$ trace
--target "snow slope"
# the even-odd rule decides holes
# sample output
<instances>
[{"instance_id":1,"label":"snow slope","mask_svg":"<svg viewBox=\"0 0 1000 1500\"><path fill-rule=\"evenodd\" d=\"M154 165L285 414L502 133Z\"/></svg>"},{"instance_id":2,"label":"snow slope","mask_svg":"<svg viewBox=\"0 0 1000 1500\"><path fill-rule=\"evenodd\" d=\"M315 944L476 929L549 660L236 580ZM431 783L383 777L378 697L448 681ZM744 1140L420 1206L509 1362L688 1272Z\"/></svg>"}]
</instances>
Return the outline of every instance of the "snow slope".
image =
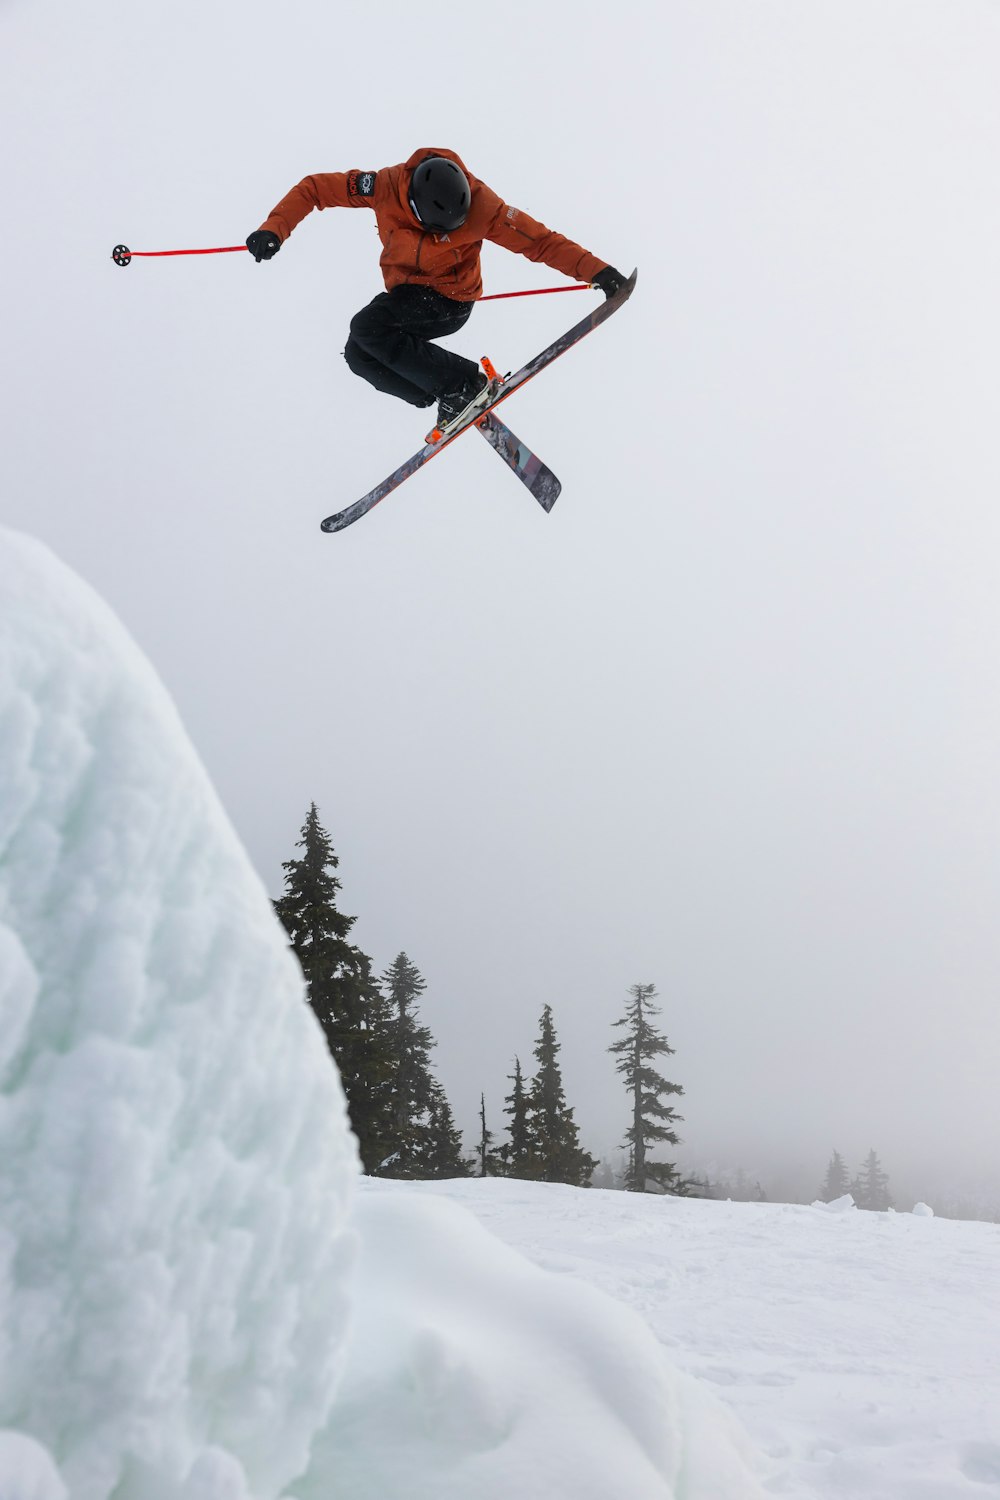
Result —
<instances>
[{"instance_id":1,"label":"snow slope","mask_svg":"<svg viewBox=\"0 0 1000 1500\"><path fill-rule=\"evenodd\" d=\"M0 1318L0 1500L381 1500L602 1500L625 1489L630 1500L725 1500L760 1496L754 1454L734 1420L706 1389L674 1370L640 1318L591 1288L537 1269L453 1205L400 1191L367 1198L351 1219L358 1164L338 1081L277 920L152 669L102 602L37 543L0 531Z\"/></svg>"},{"instance_id":2,"label":"snow slope","mask_svg":"<svg viewBox=\"0 0 1000 1500\"><path fill-rule=\"evenodd\" d=\"M777 1467L767 1491L807 1500L983 1500L1000 1493L1000 1226L915 1215L831 1211L827 1207L691 1201L501 1181L414 1185L397 1191L448 1198L472 1210L484 1226L548 1271L606 1291L644 1317L677 1367L711 1385ZM379 1184L365 1183L362 1201L385 1191Z\"/></svg>"}]
</instances>

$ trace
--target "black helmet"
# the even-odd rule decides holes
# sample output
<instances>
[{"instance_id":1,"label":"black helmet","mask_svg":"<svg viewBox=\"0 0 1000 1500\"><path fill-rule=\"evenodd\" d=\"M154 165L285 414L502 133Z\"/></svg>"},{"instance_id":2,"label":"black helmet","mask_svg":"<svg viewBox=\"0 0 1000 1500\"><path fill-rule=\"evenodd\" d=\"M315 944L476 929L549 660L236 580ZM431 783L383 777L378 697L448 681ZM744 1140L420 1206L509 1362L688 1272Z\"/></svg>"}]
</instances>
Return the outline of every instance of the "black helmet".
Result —
<instances>
[{"instance_id":1,"label":"black helmet","mask_svg":"<svg viewBox=\"0 0 1000 1500\"><path fill-rule=\"evenodd\" d=\"M430 157L418 164L411 176L409 203L419 222L428 230L448 232L458 228L466 221L471 205L471 192L468 180L459 166L448 158Z\"/></svg>"}]
</instances>

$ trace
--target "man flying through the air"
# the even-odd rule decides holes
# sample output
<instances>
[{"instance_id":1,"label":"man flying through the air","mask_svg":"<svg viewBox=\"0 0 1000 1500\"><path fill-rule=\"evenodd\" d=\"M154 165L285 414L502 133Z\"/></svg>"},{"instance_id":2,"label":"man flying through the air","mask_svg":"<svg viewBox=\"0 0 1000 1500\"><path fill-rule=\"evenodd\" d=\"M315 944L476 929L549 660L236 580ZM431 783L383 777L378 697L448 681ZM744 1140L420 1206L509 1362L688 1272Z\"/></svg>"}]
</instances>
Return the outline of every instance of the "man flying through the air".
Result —
<instances>
[{"instance_id":1,"label":"man flying through the air","mask_svg":"<svg viewBox=\"0 0 1000 1500\"><path fill-rule=\"evenodd\" d=\"M260 227L245 241L256 262L271 259L294 228L313 208L348 207L373 209L383 249L380 260L386 289L353 318L344 354L350 369L376 388L421 408L438 403L437 427L453 422L480 393L487 381L477 364L432 342L462 329L482 292L480 249L486 239L578 280L593 283L609 298L625 284L625 277L612 266L502 200L491 189L471 175L454 151L427 148L414 153L404 164L378 170L325 173L306 177L284 197Z\"/></svg>"}]
</instances>

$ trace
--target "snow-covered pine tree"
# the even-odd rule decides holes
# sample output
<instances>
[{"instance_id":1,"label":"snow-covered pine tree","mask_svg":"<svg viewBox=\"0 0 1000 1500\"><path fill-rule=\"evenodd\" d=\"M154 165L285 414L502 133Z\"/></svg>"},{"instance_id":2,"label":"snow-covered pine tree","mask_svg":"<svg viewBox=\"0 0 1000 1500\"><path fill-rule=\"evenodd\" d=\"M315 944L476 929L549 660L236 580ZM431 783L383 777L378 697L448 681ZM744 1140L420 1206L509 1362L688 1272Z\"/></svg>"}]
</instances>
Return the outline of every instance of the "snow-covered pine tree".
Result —
<instances>
[{"instance_id":1,"label":"snow-covered pine tree","mask_svg":"<svg viewBox=\"0 0 1000 1500\"><path fill-rule=\"evenodd\" d=\"M343 914L336 904L341 885L335 873L339 863L328 834L320 823L316 804L312 804L296 846L304 851L301 858L283 862L285 894L273 903L304 973L309 1003L320 1022L344 1087L351 1124L357 1138L364 1170L373 1172L384 1157L391 1132L391 1079L393 1070L388 1008L371 970L371 959L347 940L356 919Z\"/></svg>"},{"instance_id":2,"label":"snow-covered pine tree","mask_svg":"<svg viewBox=\"0 0 1000 1500\"><path fill-rule=\"evenodd\" d=\"M876 1152L871 1149L856 1180L857 1191L855 1198L858 1208L874 1211L885 1211L894 1205L888 1190L889 1179L882 1169Z\"/></svg>"},{"instance_id":3,"label":"snow-covered pine tree","mask_svg":"<svg viewBox=\"0 0 1000 1500\"><path fill-rule=\"evenodd\" d=\"M461 1133L455 1125L451 1109L442 1086L434 1081L428 1124L428 1148L424 1169L424 1176L429 1179L440 1179L473 1176L472 1164L464 1155Z\"/></svg>"},{"instance_id":4,"label":"snow-covered pine tree","mask_svg":"<svg viewBox=\"0 0 1000 1500\"><path fill-rule=\"evenodd\" d=\"M436 1083L431 1070L430 1053L435 1044L430 1029L418 1023L418 999L426 988L425 979L402 950L383 975L381 982L390 1010L390 1031L392 1062L391 1134L385 1159L378 1174L394 1178L420 1178L427 1175L427 1161L432 1152L430 1121Z\"/></svg>"},{"instance_id":5,"label":"snow-covered pine tree","mask_svg":"<svg viewBox=\"0 0 1000 1500\"><path fill-rule=\"evenodd\" d=\"M820 1199L825 1202L831 1202L847 1194L850 1188L847 1170L843 1159L835 1149L828 1164L824 1182L820 1192Z\"/></svg>"},{"instance_id":6,"label":"snow-covered pine tree","mask_svg":"<svg viewBox=\"0 0 1000 1500\"><path fill-rule=\"evenodd\" d=\"M533 1053L539 1065L528 1094L528 1113L533 1161L530 1175L540 1180L582 1186L587 1185L598 1160L580 1147L573 1109L567 1106L557 1056L561 1046L556 1039L551 1006L545 1004L540 1023L540 1036Z\"/></svg>"},{"instance_id":7,"label":"snow-covered pine tree","mask_svg":"<svg viewBox=\"0 0 1000 1500\"><path fill-rule=\"evenodd\" d=\"M645 1192L650 1182L667 1191L684 1191L683 1179L673 1163L652 1161L647 1153L649 1147L664 1143L676 1145L680 1140L673 1128L674 1123L682 1119L672 1107L662 1102L662 1095L682 1095L683 1087L668 1081L651 1066L651 1060L662 1055L672 1055L674 1051L663 1034L653 1025L651 1018L660 1014L660 1007L655 1004L657 992L654 984L635 984L629 989L630 1000L622 1017L613 1024L627 1029L621 1039L610 1045L608 1050L619 1058L616 1065L633 1100L632 1121L624 1139L631 1155L625 1184L628 1191Z\"/></svg>"}]
</instances>

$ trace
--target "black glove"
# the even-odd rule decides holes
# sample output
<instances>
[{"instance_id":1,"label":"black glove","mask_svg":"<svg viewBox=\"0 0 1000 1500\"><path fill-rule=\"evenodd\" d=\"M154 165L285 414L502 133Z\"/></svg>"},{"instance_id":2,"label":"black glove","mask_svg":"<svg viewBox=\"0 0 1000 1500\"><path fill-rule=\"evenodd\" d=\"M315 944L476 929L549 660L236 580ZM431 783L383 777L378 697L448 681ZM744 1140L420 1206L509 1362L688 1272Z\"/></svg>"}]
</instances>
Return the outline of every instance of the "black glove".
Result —
<instances>
[{"instance_id":1,"label":"black glove","mask_svg":"<svg viewBox=\"0 0 1000 1500\"><path fill-rule=\"evenodd\" d=\"M268 260L276 254L281 246L281 242L273 232L261 229L251 232L246 241L247 247L257 263Z\"/></svg>"},{"instance_id":2,"label":"black glove","mask_svg":"<svg viewBox=\"0 0 1000 1500\"><path fill-rule=\"evenodd\" d=\"M626 284L627 278L612 266L608 265L593 278L593 284L605 294L606 298L611 298Z\"/></svg>"}]
</instances>

